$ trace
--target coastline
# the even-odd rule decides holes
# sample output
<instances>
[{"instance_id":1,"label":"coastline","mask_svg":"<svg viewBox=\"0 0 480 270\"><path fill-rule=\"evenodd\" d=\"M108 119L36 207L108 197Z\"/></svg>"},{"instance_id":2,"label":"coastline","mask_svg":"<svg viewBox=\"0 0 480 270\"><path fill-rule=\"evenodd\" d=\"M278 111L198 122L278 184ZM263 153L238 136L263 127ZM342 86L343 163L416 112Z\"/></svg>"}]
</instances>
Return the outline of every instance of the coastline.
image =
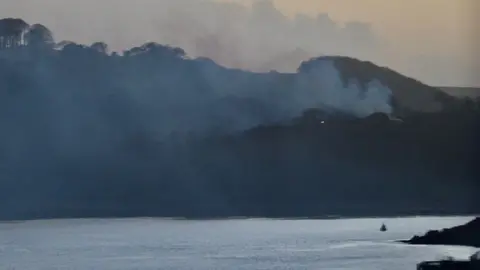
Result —
<instances>
[{"instance_id":1,"label":"coastline","mask_svg":"<svg viewBox=\"0 0 480 270\"><path fill-rule=\"evenodd\" d=\"M204 218L174 217L150 216L131 216L129 217L113 216L95 217L97 216L87 217L55 217L49 218L27 219L0 220L0 225L3 224L22 223L32 221L68 220L136 220L143 219L147 220L195 221L210 221L247 220L276 220L280 221L313 220L358 220L381 219L403 219L426 218L473 218L479 215L478 214L454 215L436 215L433 214L429 215L397 215L375 216L371 215L367 216L325 216L303 217L271 217L249 216L214 217ZM392 241L404 243L403 241L408 241L408 239L403 239L401 240L394 240Z\"/></svg>"}]
</instances>

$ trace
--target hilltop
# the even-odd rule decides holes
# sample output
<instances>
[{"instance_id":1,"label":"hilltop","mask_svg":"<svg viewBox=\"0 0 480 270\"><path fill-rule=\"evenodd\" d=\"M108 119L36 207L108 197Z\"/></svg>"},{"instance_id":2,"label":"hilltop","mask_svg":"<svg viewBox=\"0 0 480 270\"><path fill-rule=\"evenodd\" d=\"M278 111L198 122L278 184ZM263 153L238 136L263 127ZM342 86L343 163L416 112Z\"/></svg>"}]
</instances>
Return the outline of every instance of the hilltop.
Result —
<instances>
[{"instance_id":1,"label":"hilltop","mask_svg":"<svg viewBox=\"0 0 480 270\"><path fill-rule=\"evenodd\" d=\"M391 102L394 116L402 116L417 112L433 113L443 111L457 101L451 96L437 88L425 84L417 80L405 76L397 72L386 67L380 67L371 62L340 56L330 56L326 57L322 57L303 62L299 68L299 72L307 72L315 68L316 64L328 60L332 61L339 72L344 84L355 83L367 92L368 84L373 81L377 81L382 85L389 88L392 94Z\"/></svg>"}]
</instances>

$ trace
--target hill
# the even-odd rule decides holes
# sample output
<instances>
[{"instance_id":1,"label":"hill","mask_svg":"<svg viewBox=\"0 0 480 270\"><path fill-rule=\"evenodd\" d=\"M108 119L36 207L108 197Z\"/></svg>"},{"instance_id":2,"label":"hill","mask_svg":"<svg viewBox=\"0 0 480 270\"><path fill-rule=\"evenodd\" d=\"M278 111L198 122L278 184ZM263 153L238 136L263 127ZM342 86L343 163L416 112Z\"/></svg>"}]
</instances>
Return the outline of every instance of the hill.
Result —
<instances>
[{"instance_id":1,"label":"hill","mask_svg":"<svg viewBox=\"0 0 480 270\"><path fill-rule=\"evenodd\" d=\"M464 213L478 211L478 165L479 103L475 100L454 98L435 88L369 62L338 56L316 58L302 63L296 73L257 73L223 67L206 58L191 59L182 49L150 42L120 53L109 53L107 44L97 42L89 46L68 42L55 42L52 33L43 25L30 25L19 19L0 20L0 127L0 218L73 217L98 216L275 216L374 215Z\"/></svg>"},{"instance_id":2,"label":"hill","mask_svg":"<svg viewBox=\"0 0 480 270\"><path fill-rule=\"evenodd\" d=\"M360 61L345 57L334 57L333 60L337 69L340 71L342 79L346 83L354 79L363 87L373 80L377 80L383 85L389 88L392 92L392 102L394 109L394 114L398 116L404 115L413 112L424 112L426 113L439 112L446 109L451 104L455 102L455 99L449 95L444 93L439 89L425 84L417 80L402 75L386 67L380 67L368 61Z\"/></svg>"}]
</instances>

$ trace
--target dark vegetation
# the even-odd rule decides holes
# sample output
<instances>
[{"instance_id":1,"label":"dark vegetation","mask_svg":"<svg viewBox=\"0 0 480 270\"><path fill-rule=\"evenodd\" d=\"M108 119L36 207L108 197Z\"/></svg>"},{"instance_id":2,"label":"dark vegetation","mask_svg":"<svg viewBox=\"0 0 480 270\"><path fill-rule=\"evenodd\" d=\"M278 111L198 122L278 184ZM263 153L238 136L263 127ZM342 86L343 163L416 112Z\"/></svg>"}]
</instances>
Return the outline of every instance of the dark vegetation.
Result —
<instances>
[{"instance_id":1,"label":"dark vegetation","mask_svg":"<svg viewBox=\"0 0 480 270\"><path fill-rule=\"evenodd\" d=\"M480 218L477 217L471 221L463 225L458 226L441 230L433 230L428 232L422 236L414 236L409 240L403 242L415 245L448 245L469 246L473 247L480 248Z\"/></svg>"},{"instance_id":2,"label":"dark vegetation","mask_svg":"<svg viewBox=\"0 0 480 270\"><path fill-rule=\"evenodd\" d=\"M480 97L480 88L478 87L439 87L441 90L453 96L462 97L471 97L476 98Z\"/></svg>"},{"instance_id":3,"label":"dark vegetation","mask_svg":"<svg viewBox=\"0 0 480 270\"><path fill-rule=\"evenodd\" d=\"M475 270L480 269L480 261L468 260L461 261L453 260L444 260L442 261L431 261L423 262L417 265L417 270Z\"/></svg>"},{"instance_id":4,"label":"dark vegetation","mask_svg":"<svg viewBox=\"0 0 480 270\"><path fill-rule=\"evenodd\" d=\"M109 53L107 44L100 42L87 46L69 42L55 43L51 32L42 25L30 25L18 19L3 19L0 25L0 219L103 216L168 216L201 217L246 216L291 217L338 215L355 215L467 214L480 211L480 170L478 166L480 123L480 100L454 98L437 89L372 63L344 57L325 57L304 62L296 74L268 73L263 74L225 68L207 59L190 59L182 49L149 42L121 53ZM314 82L326 61L333 62L343 84L332 90L318 87ZM390 88L392 95L385 98L369 88L372 81L380 81L381 91ZM335 80L336 73L323 77ZM347 91L359 91L345 98Z\"/></svg>"},{"instance_id":5,"label":"dark vegetation","mask_svg":"<svg viewBox=\"0 0 480 270\"><path fill-rule=\"evenodd\" d=\"M408 240L401 242L414 245L439 245L462 246L467 246L480 248L480 218L478 217L463 225L453 227L440 230L436 230L428 231L425 235L419 236L415 236ZM470 256L470 260L457 260L451 259L439 261L429 261L418 264L417 269L420 270L463 270L461 269L469 270L480 269L480 252L477 252Z\"/></svg>"}]
</instances>

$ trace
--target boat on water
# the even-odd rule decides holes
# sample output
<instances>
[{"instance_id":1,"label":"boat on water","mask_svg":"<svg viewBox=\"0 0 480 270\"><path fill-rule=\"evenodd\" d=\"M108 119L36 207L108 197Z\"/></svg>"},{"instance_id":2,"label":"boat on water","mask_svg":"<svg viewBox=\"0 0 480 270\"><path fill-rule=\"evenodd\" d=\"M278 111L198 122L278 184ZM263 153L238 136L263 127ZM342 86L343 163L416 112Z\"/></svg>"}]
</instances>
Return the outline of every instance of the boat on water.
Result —
<instances>
[{"instance_id":1,"label":"boat on water","mask_svg":"<svg viewBox=\"0 0 480 270\"><path fill-rule=\"evenodd\" d=\"M385 224L382 224L381 228L380 229L381 232L383 232L387 231L387 228Z\"/></svg>"}]
</instances>

